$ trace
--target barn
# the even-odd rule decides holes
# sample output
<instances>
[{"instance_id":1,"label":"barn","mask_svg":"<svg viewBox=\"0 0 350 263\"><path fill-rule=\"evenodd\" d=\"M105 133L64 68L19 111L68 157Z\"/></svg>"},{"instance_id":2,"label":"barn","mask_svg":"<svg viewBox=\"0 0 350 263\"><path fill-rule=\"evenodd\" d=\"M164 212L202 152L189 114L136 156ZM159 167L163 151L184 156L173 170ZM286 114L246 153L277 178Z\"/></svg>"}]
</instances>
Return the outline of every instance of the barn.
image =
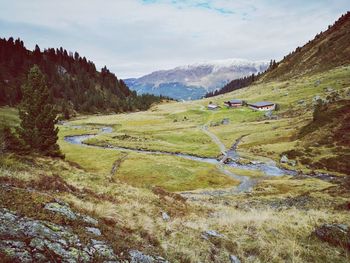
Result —
<instances>
[{"instance_id":1,"label":"barn","mask_svg":"<svg viewBox=\"0 0 350 263\"><path fill-rule=\"evenodd\" d=\"M272 102L265 101L261 101L261 102L252 103L248 103L248 106L252 109L261 111L265 111L274 110L276 106L276 104Z\"/></svg>"},{"instance_id":2,"label":"barn","mask_svg":"<svg viewBox=\"0 0 350 263\"><path fill-rule=\"evenodd\" d=\"M243 101L238 99L234 99L224 102L225 105L229 107L239 107L243 105Z\"/></svg>"}]
</instances>

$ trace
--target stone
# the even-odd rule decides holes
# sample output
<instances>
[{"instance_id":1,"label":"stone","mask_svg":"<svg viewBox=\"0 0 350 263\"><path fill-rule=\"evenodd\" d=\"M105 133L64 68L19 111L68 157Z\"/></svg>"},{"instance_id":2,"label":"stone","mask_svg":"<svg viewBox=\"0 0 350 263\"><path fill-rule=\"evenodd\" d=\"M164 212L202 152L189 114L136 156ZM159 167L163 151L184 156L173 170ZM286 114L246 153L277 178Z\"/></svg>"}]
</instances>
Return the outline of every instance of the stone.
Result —
<instances>
[{"instance_id":1,"label":"stone","mask_svg":"<svg viewBox=\"0 0 350 263\"><path fill-rule=\"evenodd\" d=\"M131 259L130 263L151 263L155 262L154 258L150 256L146 255L141 252L137 250L131 250L130 252L129 250L130 261Z\"/></svg>"},{"instance_id":2,"label":"stone","mask_svg":"<svg viewBox=\"0 0 350 263\"><path fill-rule=\"evenodd\" d=\"M70 209L70 207L65 204L60 203L56 202L52 203L48 203L45 205L45 209L46 209L53 212L58 213L62 215L67 217L68 219L75 220L77 219L77 215Z\"/></svg>"},{"instance_id":3,"label":"stone","mask_svg":"<svg viewBox=\"0 0 350 263\"><path fill-rule=\"evenodd\" d=\"M341 246L349 250L350 250L350 227L344 224L324 224L319 227L315 229L314 234L320 239L333 245L340 246Z\"/></svg>"},{"instance_id":4,"label":"stone","mask_svg":"<svg viewBox=\"0 0 350 263\"><path fill-rule=\"evenodd\" d=\"M234 255L230 255L229 258L230 262L233 263L241 263L241 262L238 258L238 257Z\"/></svg>"},{"instance_id":5,"label":"stone","mask_svg":"<svg viewBox=\"0 0 350 263\"><path fill-rule=\"evenodd\" d=\"M90 227L86 227L87 232L88 232L97 236L101 236L102 235L100 230L98 228Z\"/></svg>"},{"instance_id":6,"label":"stone","mask_svg":"<svg viewBox=\"0 0 350 263\"><path fill-rule=\"evenodd\" d=\"M162 212L162 219L165 221L169 221L170 220L170 216L165 212Z\"/></svg>"},{"instance_id":7,"label":"stone","mask_svg":"<svg viewBox=\"0 0 350 263\"><path fill-rule=\"evenodd\" d=\"M204 231L201 236L203 236L201 237L207 240L210 238L220 238L225 236L221 234L214 230L206 230L208 231Z\"/></svg>"},{"instance_id":8,"label":"stone","mask_svg":"<svg viewBox=\"0 0 350 263\"><path fill-rule=\"evenodd\" d=\"M320 80L316 80L314 84L314 86L318 86L322 83L321 82Z\"/></svg>"},{"instance_id":9,"label":"stone","mask_svg":"<svg viewBox=\"0 0 350 263\"><path fill-rule=\"evenodd\" d=\"M286 155L282 155L281 160L280 158L280 163L288 163L289 161L288 157Z\"/></svg>"},{"instance_id":10,"label":"stone","mask_svg":"<svg viewBox=\"0 0 350 263\"><path fill-rule=\"evenodd\" d=\"M335 90L331 87L326 87L325 86L324 91L328 92L332 92Z\"/></svg>"},{"instance_id":11,"label":"stone","mask_svg":"<svg viewBox=\"0 0 350 263\"><path fill-rule=\"evenodd\" d=\"M231 121L227 118L224 118L221 122L222 125L228 125L230 122Z\"/></svg>"},{"instance_id":12,"label":"stone","mask_svg":"<svg viewBox=\"0 0 350 263\"><path fill-rule=\"evenodd\" d=\"M98 220L95 219L91 217L86 215L84 216L82 216L80 215L82 221L90 225L97 226L98 226Z\"/></svg>"},{"instance_id":13,"label":"stone","mask_svg":"<svg viewBox=\"0 0 350 263\"><path fill-rule=\"evenodd\" d=\"M112 248L103 241L97 240L92 239L90 249L89 247L90 254L96 254L100 257L104 258L106 260L117 260L117 257L114 252Z\"/></svg>"},{"instance_id":14,"label":"stone","mask_svg":"<svg viewBox=\"0 0 350 263\"><path fill-rule=\"evenodd\" d=\"M298 100L298 104L305 104L305 100Z\"/></svg>"},{"instance_id":15,"label":"stone","mask_svg":"<svg viewBox=\"0 0 350 263\"><path fill-rule=\"evenodd\" d=\"M0 253L6 255L8 259L10 259L15 262L24 262L24 263L28 262L32 262L32 258L30 253L25 247L25 243L20 241L5 240L1 240L0 243Z\"/></svg>"},{"instance_id":16,"label":"stone","mask_svg":"<svg viewBox=\"0 0 350 263\"><path fill-rule=\"evenodd\" d=\"M21 217L5 209L0 209L0 240L6 238L6 240L0 241L0 253L3 254L12 261L17 262L46 262L50 261L45 257L49 254L54 257L57 262L91 262L93 258L97 258L103 261L109 261L118 262L118 259L110 245L103 241L92 241L86 245L81 244L79 238L70 228L55 224L47 221L35 220L25 217ZM97 228L92 228L96 234L101 234ZM26 239L26 243L21 241Z\"/></svg>"},{"instance_id":17,"label":"stone","mask_svg":"<svg viewBox=\"0 0 350 263\"><path fill-rule=\"evenodd\" d=\"M289 160L288 164L294 167L295 165L296 167L296 161L294 160Z\"/></svg>"},{"instance_id":18,"label":"stone","mask_svg":"<svg viewBox=\"0 0 350 263\"><path fill-rule=\"evenodd\" d=\"M158 256L152 257L154 256L147 255L137 250L130 250L129 253L130 259L130 263L169 263L169 261L168 261L162 257Z\"/></svg>"},{"instance_id":19,"label":"stone","mask_svg":"<svg viewBox=\"0 0 350 263\"><path fill-rule=\"evenodd\" d=\"M41 251L45 250L45 243L42 239L38 238L33 238L30 243L29 246L33 248L34 250L38 250Z\"/></svg>"}]
</instances>

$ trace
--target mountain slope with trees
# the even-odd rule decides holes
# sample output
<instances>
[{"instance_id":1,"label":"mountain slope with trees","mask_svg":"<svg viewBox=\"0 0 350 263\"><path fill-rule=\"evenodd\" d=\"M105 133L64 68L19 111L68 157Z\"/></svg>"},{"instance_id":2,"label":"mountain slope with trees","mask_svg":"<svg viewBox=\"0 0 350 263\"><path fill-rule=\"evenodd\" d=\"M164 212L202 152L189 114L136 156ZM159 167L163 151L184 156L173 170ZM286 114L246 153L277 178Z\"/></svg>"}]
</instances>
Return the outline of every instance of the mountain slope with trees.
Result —
<instances>
[{"instance_id":1,"label":"mountain slope with trees","mask_svg":"<svg viewBox=\"0 0 350 263\"><path fill-rule=\"evenodd\" d=\"M73 111L86 112L110 111L121 112L148 109L152 103L162 101L161 97L147 94L141 96L137 96L136 92L130 90L123 81L118 79L115 75L108 70L106 66L102 68L100 72L96 70L95 64L77 53L69 52L61 47L56 49L49 48L42 51L37 44L33 51L27 50L20 39L15 40L11 37L8 39L0 39L0 105L8 105L12 106L16 105L21 101L23 94L21 87L25 81L28 71L34 64L38 65L41 70L45 75L50 89L50 95L59 110L66 115Z\"/></svg>"}]
</instances>

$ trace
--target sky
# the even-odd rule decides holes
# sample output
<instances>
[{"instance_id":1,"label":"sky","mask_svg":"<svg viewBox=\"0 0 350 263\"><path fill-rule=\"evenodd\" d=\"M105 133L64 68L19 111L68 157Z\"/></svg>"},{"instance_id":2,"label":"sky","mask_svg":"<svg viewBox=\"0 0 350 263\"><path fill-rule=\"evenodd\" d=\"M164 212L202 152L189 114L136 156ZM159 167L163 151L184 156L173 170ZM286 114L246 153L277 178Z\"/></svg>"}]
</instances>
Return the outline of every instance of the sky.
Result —
<instances>
[{"instance_id":1,"label":"sky","mask_svg":"<svg viewBox=\"0 0 350 263\"><path fill-rule=\"evenodd\" d=\"M167 69L182 65L234 58L257 60L281 59L295 48L304 44L318 33L324 30L350 8L350 0L204 0L62 0L58 1L42 0L0 0L0 38L8 37L21 38L28 49L33 49L36 43L42 49L50 47L62 47L70 51L77 51L81 55L94 62L98 68L106 66L120 78L138 77L156 70Z\"/></svg>"}]
</instances>

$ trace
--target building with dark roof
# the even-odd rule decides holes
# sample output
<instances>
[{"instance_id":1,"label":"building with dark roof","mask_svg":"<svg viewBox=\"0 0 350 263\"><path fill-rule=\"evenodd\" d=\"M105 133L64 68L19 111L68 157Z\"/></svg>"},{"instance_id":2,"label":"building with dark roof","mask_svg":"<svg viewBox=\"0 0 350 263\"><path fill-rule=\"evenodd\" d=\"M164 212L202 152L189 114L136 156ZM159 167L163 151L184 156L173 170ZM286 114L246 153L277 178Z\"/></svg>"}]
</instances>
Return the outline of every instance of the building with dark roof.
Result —
<instances>
[{"instance_id":1,"label":"building with dark roof","mask_svg":"<svg viewBox=\"0 0 350 263\"><path fill-rule=\"evenodd\" d=\"M243 105L243 101L238 99L234 99L224 102L225 105L229 107L239 107Z\"/></svg>"},{"instance_id":2,"label":"building with dark roof","mask_svg":"<svg viewBox=\"0 0 350 263\"><path fill-rule=\"evenodd\" d=\"M261 101L261 102L252 103L248 103L248 106L253 109L256 110L264 111L273 110L275 109L276 104L272 102L265 101Z\"/></svg>"}]
</instances>

